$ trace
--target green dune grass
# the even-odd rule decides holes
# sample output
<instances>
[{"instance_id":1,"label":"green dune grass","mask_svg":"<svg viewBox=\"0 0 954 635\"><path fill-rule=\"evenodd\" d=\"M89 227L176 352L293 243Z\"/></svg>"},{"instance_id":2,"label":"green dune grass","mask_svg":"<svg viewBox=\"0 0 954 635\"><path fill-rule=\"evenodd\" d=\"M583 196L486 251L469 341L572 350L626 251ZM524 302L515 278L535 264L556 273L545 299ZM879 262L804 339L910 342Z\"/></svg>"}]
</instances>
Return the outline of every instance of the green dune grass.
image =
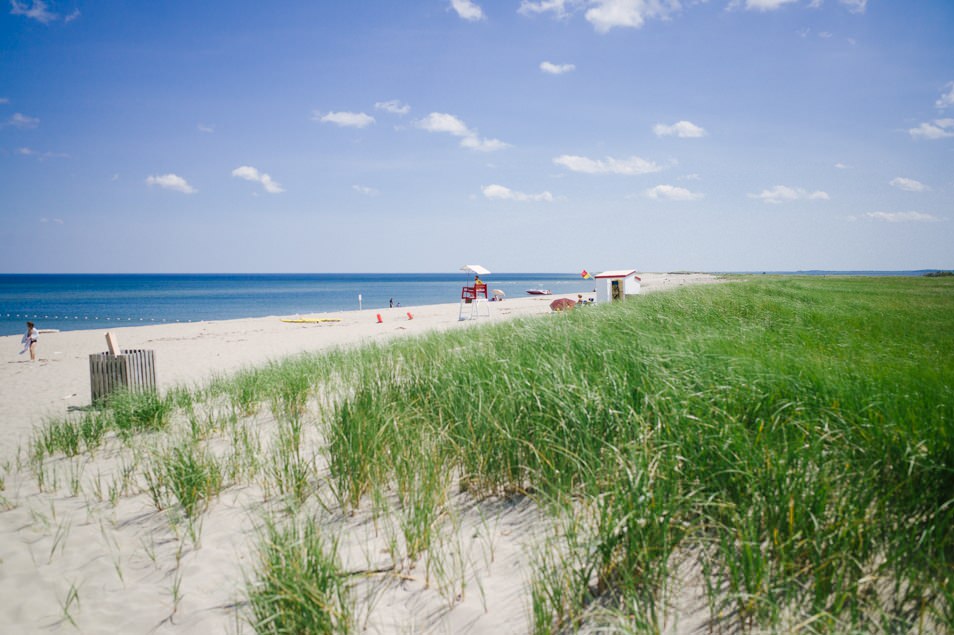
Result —
<instances>
[{"instance_id":1,"label":"green dune grass","mask_svg":"<svg viewBox=\"0 0 954 635\"><path fill-rule=\"evenodd\" d=\"M137 409L124 401L116 414L85 420L86 429L55 422L38 434L34 455L77 452L99 443L105 427L125 436L138 429L160 429L172 404L191 413L193 444L202 438L196 403L223 403L234 423L267 406L280 423L274 459L260 458L246 428L231 428L234 445L229 481L256 480L265 472L297 508L324 482L344 512L375 504L383 490L394 492L407 559L415 559L431 550L454 486L477 498L528 495L552 515L555 532L535 559L529 620L537 633L571 632L586 627L657 633L685 601L679 571L696 571L711 628L829 632L954 632L954 281L948 278L739 277L727 284L690 287L604 306L287 360L216 382L202 392L177 391L163 403ZM301 448L302 422L317 422L326 472ZM259 578L282 580L284 572L268 570L282 544L305 543L270 538ZM202 499L176 497L189 515L226 483L190 488ZM271 592L256 597L256 621L269 614ZM326 593L343 597L325 570Z\"/></svg>"},{"instance_id":2,"label":"green dune grass","mask_svg":"<svg viewBox=\"0 0 954 635\"><path fill-rule=\"evenodd\" d=\"M539 632L576 628L594 607L655 628L673 560L695 553L706 572L714 618L767 627L783 620L809 621L816 630L883 628L892 631L924 623L953 625L954 571L954 284L916 279L785 279L754 279L643 297L632 302L395 344L355 376L354 395L338 404L330 418L328 455L344 505L355 505L378 483L398 476L394 455L423 447L416 464L424 471L442 469L478 496L523 492L560 504L586 538L569 540L565 564L577 568L575 575L555 576L550 562L537 586L541 604L550 596L565 598L559 605L534 608ZM575 580L576 589L545 590L547 583Z\"/></svg>"}]
</instances>

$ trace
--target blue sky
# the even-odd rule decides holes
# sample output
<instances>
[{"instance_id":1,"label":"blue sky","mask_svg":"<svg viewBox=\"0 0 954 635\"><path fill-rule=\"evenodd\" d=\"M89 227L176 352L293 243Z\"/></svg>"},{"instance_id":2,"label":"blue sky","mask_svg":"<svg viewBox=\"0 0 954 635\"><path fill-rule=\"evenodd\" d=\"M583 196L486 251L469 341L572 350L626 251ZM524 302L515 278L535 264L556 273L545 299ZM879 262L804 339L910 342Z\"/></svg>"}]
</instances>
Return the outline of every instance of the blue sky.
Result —
<instances>
[{"instance_id":1,"label":"blue sky","mask_svg":"<svg viewBox=\"0 0 954 635\"><path fill-rule=\"evenodd\" d=\"M472 261L497 271L564 272L634 267L645 271L688 270L905 269L954 267L954 2L862 0L438 0L323 2L121 2L110 0L3 0L0 33L0 272L447 272Z\"/></svg>"}]
</instances>

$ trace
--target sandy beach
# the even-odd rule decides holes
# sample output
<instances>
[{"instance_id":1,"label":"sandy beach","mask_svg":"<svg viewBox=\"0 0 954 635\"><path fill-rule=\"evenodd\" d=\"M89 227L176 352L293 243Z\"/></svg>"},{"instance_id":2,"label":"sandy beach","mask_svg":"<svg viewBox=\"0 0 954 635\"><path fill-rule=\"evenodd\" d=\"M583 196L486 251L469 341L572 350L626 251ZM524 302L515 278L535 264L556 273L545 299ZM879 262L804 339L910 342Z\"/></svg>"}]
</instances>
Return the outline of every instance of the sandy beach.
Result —
<instances>
[{"instance_id":1,"label":"sandy beach","mask_svg":"<svg viewBox=\"0 0 954 635\"><path fill-rule=\"evenodd\" d=\"M253 632L243 618L242 592L254 541L268 507L255 487L227 488L203 515L200 538L170 524L142 491L131 488L111 497L128 456L116 451L56 461L41 489L24 456L32 432L50 418L61 418L90 404L89 354L106 351L105 330L41 334L36 363L19 354L20 336L0 337L0 426L0 610L0 632L181 633ZM527 551L543 531L538 513L529 501L478 507L461 498L447 545L466 570L457 577L471 581L466 590L453 591L413 572L401 580L369 574L380 566L388 532L367 514L329 516L324 523L338 537L346 566L354 570L359 623L370 632L393 633L427 632L520 633L529 630L526 579ZM469 328L518 317L550 314L549 303L561 296L511 298L490 305L491 317L459 321L457 303L323 314L117 328L111 331L123 349L155 350L157 382L162 393L176 386L200 387L214 378L290 356L449 329ZM641 274L644 293L719 281L710 274ZM297 317L322 318L323 322L291 324L280 319ZM263 426L274 425L266 415L259 415Z\"/></svg>"}]
</instances>

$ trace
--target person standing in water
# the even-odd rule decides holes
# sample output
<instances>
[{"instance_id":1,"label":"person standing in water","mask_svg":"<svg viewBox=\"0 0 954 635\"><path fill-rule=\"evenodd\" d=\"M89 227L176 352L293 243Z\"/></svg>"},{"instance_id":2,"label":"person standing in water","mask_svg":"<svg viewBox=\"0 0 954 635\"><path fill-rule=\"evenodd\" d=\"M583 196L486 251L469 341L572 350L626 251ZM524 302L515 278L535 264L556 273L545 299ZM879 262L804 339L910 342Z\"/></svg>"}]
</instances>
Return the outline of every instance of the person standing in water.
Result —
<instances>
[{"instance_id":1,"label":"person standing in water","mask_svg":"<svg viewBox=\"0 0 954 635\"><path fill-rule=\"evenodd\" d=\"M35 327L34 323L30 322L27 322L27 331L22 339L24 345L24 349L21 353L29 350L31 361L36 361L36 344L38 340L38 331Z\"/></svg>"}]
</instances>

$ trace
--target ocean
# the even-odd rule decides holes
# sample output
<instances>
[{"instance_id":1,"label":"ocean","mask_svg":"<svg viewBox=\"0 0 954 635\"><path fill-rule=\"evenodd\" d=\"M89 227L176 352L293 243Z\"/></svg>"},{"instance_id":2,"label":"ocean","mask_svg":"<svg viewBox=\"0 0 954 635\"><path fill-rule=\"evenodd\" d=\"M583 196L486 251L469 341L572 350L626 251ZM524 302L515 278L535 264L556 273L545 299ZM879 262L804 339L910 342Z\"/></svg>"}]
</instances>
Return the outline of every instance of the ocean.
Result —
<instances>
[{"instance_id":1,"label":"ocean","mask_svg":"<svg viewBox=\"0 0 954 635\"><path fill-rule=\"evenodd\" d=\"M370 309L387 308L391 300L404 307L459 302L461 287L473 280L473 275L460 272L445 274L0 274L0 336L25 333L25 321L33 321L38 329L76 330L165 323L188 322L316 313L359 309ZM547 288L556 293L581 293L593 290L593 284L579 275L558 273L538 274L507 273L486 275L484 280L491 289L499 289L509 297L526 297L526 289Z\"/></svg>"},{"instance_id":2,"label":"ocean","mask_svg":"<svg viewBox=\"0 0 954 635\"><path fill-rule=\"evenodd\" d=\"M460 272L441 274L0 274L0 335L23 334L26 320L33 321L39 329L76 330L152 324L220 320L279 315L283 316L359 309L372 309L387 308L391 300L405 307L458 302L461 286L472 281L472 275ZM503 291L507 297L526 297L526 289L545 288L555 293L586 293L593 290L593 282L575 273L496 273L485 277L489 287ZM821 275L922 275L932 270L913 271L826 271L768 272L775 274Z\"/></svg>"}]
</instances>

